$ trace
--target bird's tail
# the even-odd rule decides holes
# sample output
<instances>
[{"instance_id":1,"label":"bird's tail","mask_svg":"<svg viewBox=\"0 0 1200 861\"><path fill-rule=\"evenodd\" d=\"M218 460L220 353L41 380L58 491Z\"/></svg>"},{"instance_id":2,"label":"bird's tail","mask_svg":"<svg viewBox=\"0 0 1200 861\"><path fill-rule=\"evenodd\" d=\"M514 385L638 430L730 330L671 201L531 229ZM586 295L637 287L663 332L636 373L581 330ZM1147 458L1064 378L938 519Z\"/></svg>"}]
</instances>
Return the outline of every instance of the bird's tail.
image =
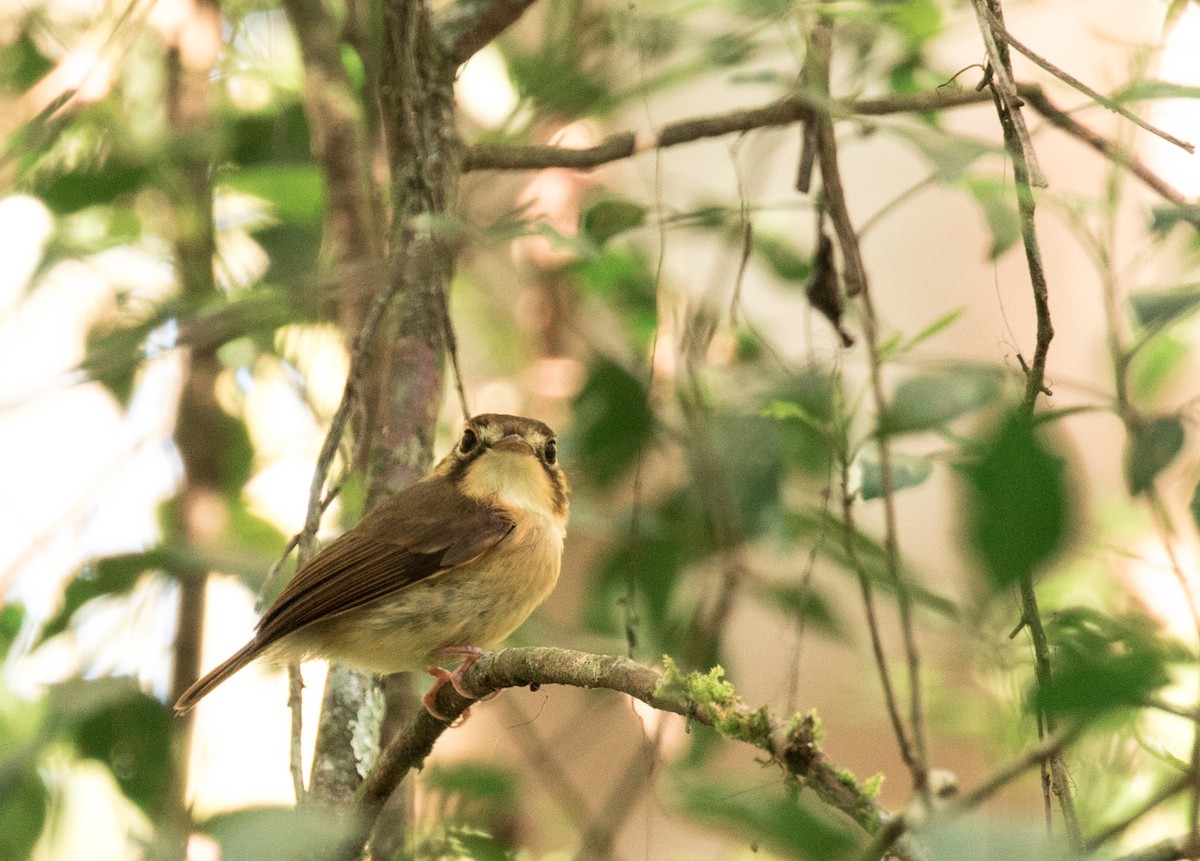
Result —
<instances>
[{"instance_id":1,"label":"bird's tail","mask_svg":"<svg viewBox=\"0 0 1200 861\"><path fill-rule=\"evenodd\" d=\"M219 685L252 661L262 652L263 646L256 640L252 640L237 652L193 684L183 693L175 704L174 709L177 714L182 714L188 711Z\"/></svg>"}]
</instances>

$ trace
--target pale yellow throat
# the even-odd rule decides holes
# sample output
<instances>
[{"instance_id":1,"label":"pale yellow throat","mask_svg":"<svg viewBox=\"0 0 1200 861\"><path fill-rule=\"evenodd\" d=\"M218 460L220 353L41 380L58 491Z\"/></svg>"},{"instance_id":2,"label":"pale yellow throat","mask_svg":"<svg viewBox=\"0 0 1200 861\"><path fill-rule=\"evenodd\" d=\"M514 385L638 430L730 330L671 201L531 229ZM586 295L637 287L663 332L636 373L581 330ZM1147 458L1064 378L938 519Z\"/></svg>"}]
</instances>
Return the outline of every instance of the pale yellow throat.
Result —
<instances>
[{"instance_id":1,"label":"pale yellow throat","mask_svg":"<svg viewBox=\"0 0 1200 861\"><path fill-rule=\"evenodd\" d=\"M507 508L522 509L555 519L555 492L550 477L536 458L528 454L502 450L488 450L468 466L462 482L462 489L465 494L480 499L492 499Z\"/></svg>"}]
</instances>

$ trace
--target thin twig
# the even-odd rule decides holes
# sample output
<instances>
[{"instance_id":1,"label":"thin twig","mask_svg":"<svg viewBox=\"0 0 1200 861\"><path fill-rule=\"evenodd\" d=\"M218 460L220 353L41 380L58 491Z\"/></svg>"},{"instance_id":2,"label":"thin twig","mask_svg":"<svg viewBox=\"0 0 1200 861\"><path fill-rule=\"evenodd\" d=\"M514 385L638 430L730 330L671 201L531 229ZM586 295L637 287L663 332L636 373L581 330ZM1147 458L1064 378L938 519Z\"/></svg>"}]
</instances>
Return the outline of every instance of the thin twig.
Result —
<instances>
[{"instance_id":1,"label":"thin twig","mask_svg":"<svg viewBox=\"0 0 1200 861\"><path fill-rule=\"evenodd\" d=\"M1014 37L990 10L985 10L988 22L995 33L1000 36L1013 48L1044 70L1083 93L1109 110L1118 114L1141 128L1182 149L1191 154L1196 150L1193 145L1170 134L1152 125L1126 109L1117 102L1101 94L1030 49Z\"/></svg>"},{"instance_id":2,"label":"thin twig","mask_svg":"<svg viewBox=\"0 0 1200 861\"><path fill-rule=\"evenodd\" d=\"M839 169L837 146L832 117L821 113L814 123L817 154L824 198L841 253L847 295L860 297L863 311L863 329L867 347L871 389L880 427L885 424L888 407L883 383L877 318L856 232L848 210ZM925 734L919 653L912 616L911 596L900 569L898 534L893 475L889 442L882 434L876 440L879 456L881 495L884 506L884 548L887 571L895 589L909 684L909 727L911 747L906 761L911 771L915 790L928 800L928 759ZM833 22L824 16L813 30L812 47L815 57L830 57ZM828 88L828 63L826 59L824 72L813 75L819 87ZM849 510L849 501L843 510Z\"/></svg>"},{"instance_id":3,"label":"thin twig","mask_svg":"<svg viewBox=\"0 0 1200 861\"><path fill-rule=\"evenodd\" d=\"M988 58L990 77L986 79L1007 113L1012 117L1013 130L1022 152L1022 158L1027 167L1030 183L1037 187L1046 187L1048 183L1041 169L1027 128L1019 108L1022 104L1014 81L1006 44L997 44L991 21L1003 19L997 0L971 0L977 16L979 27Z\"/></svg>"},{"instance_id":4,"label":"thin twig","mask_svg":"<svg viewBox=\"0 0 1200 861\"><path fill-rule=\"evenodd\" d=\"M302 693L304 686L299 664L289 663L287 667L288 675L288 706L291 711L291 719L289 753L289 764L297 806L303 804L307 794L304 780L302 750Z\"/></svg>"}]
</instances>

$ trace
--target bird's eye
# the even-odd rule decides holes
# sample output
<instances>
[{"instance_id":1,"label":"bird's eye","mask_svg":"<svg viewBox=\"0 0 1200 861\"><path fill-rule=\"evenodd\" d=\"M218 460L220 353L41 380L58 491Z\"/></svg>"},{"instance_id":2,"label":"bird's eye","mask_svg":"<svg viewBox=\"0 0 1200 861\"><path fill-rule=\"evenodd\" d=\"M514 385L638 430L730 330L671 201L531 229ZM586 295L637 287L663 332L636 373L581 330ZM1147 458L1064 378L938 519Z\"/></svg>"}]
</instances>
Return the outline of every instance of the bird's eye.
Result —
<instances>
[{"instance_id":1,"label":"bird's eye","mask_svg":"<svg viewBox=\"0 0 1200 861\"><path fill-rule=\"evenodd\" d=\"M459 447L461 452L465 454L474 449L478 442L478 437L475 431L471 427L464 430Z\"/></svg>"},{"instance_id":2,"label":"bird's eye","mask_svg":"<svg viewBox=\"0 0 1200 861\"><path fill-rule=\"evenodd\" d=\"M556 440L550 440L545 444L544 451L544 459L547 464L554 464L556 461L557 453Z\"/></svg>"}]
</instances>

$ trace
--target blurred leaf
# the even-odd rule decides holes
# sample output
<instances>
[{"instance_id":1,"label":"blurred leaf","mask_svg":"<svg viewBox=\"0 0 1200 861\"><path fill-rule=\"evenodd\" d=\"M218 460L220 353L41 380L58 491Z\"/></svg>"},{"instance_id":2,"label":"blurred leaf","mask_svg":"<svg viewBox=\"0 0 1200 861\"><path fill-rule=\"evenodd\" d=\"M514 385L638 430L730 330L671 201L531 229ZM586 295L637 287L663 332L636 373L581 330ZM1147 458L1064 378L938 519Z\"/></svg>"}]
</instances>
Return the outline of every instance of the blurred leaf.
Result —
<instances>
[{"instance_id":1,"label":"blurred leaf","mask_svg":"<svg viewBox=\"0 0 1200 861\"><path fill-rule=\"evenodd\" d=\"M1183 369L1191 351L1190 339L1177 336L1171 330L1158 332L1155 336L1141 341L1131 357L1128 370L1131 394L1135 403L1151 401L1171 379L1175 373Z\"/></svg>"},{"instance_id":2,"label":"blurred leaf","mask_svg":"<svg viewBox=\"0 0 1200 861\"><path fill-rule=\"evenodd\" d=\"M733 0L732 7L737 14L753 19L768 20L773 20L781 18L793 11L793 0Z\"/></svg>"},{"instance_id":3,"label":"blurred leaf","mask_svg":"<svg viewBox=\"0 0 1200 861\"><path fill-rule=\"evenodd\" d=\"M1051 712L1091 717L1122 708L1135 708L1144 704L1151 694L1171 681L1169 664L1190 660L1186 650L1160 636L1153 622L1143 615L1110 616L1091 608L1077 607L1059 610L1046 625L1046 632L1055 656L1054 671L1049 684L1037 693L1040 706Z\"/></svg>"},{"instance_id":4,"label":"blurred leaf","mask_svg":"<svg viewBox=\"0 0 1200 861\"><path fill-rule=\"evenodd\" d=\"M602 358L590 367L587 380L574 402L575 429L570 447L584 474L601 488L608 488L633 465L642 449L649 442L653 421L643 384L620 366Z\"/></svg>"},{"instance_id":5,"label":"blurred leaf","mask_svg":"<svg viewBox=\"0 0 1200 861\"><path fill-rule=\"evenodd\" d=\"M49 709L54 716L57 732L73 743L80 756L98 760L109 768L123 793L140 807L153 819L162 814L168 799L172 768L171 735L171 713L167 707L139 690L131 679L74 680L54 686L48 696Z\"/></svg>"},{"instance_id":6,"label":"blurred leaf","mask_svg":"<svg viewBox=\"0 0 1200 861\"><path fill-rule=\"evenodd\" d=\"M238 113L229 120L229 156L234 163L243 166L310 162L312 158L311 146L307 123L300 101L293 101L263 112Z\"/></svg>"},{"instance_id":7,"label":"blurred leaf","mask_svg":"<svg viewBox=\"0 0 1200 861\"><path fill-rule=\"evenodd\" d=\"M448 837L452 847L460 853L459 857L476 861L512 861L519 857L517 850L507 848L491 835L476 829L461 827L456 827L449 830Z\"/></svg>"},{"instance_id":8,"label":"blurred leaf","mask_svg":"<svg viewBox=\"0 0 1200 861\"><path fill-rule=\"evenodd\" d=\"M744 535L755 536L764 529L767 515L778 502L780 486L785 467L782 446L782 430L779 423L763 417L720 411L708 416L713 448L720 459L725 494L738 521L737 526ZM693 464L693 475L697 481L710 480L701 464Z\"/></svg>"},{"instance_id":9,"label":"blurred leaf","mask_svg":"<svg viewBox=\"0 0 1200 861\"><path fill-rule=\"evenodd\" d=\"M636 540L616 548L599 567L597 581L589 596L585 611L588 625L592 630L614 635L620 631L625 612L620 603L624 601L632 577L637 605L631 609L637 620L637 633L642 644L652 646L656 652L670 651L684 623L683 618L675 614L674 598L686 565L713 552L713 541L711 532L692 493L685 490L650 508L643 503Z\"/></svg>"},{"instance_id":10,"label":"blurred leaf","mask_svg":"<svg viewBox=\"0 0 1200 861\"><path fill-rule=\"evenodd\" d=\"M767 416L781 421L783 454L787 462L813 475L825 477L828 473L835 446L845 431L836 422L835 393L841 382L822 369L811 367L789 377L784 384L772 390L767 396L771 405L766 412Z\"/></svg>"},{"instance_id":11,"label":"blurred leaf","mask_svg":"<svg viewBox=\"0 0 1200 861\"><path fill-rule=\"evenodd\" d=\"M1074 857L1061 843L1048 837L1045 826L1034 822L1023 822L1010 817L991 819L977 814L962 818L938 821L924 834L924 841L928 847L928 861L1012 861L1016 859L1036 859L1040 861L1067 861Z\"/></svg>"},{"instance_id":12,"label":"blurred leaf","mask_svg":"<svg viewBox=\"0 0 1200 861\"><path fill-rule=\"evenodd\" d=\"M221 177L221 183L235 190L258 197L270 203L276 215L283 221L311 227L321 227L325 203L325 190L321 172L314 163L300 164L269 164L238 169Z\"/></svg>"},{"instance_id":13,"label":"blurred leaf","mask_svg":"<svg viewBox=\"0 0 1200 861\"><path fill-rule=\"evenodd\" d=\"M890 455L893 491L899 491L918 486L926 481L932 473L933 464L927 457L902 453L892 450ZM879 458L879 447L875 444L867 444L860 453L857 462L862 472L860 497L866 502L883 496L882 476Z\"/></svg>"},{"instance_id":14,"label":"blurred leaf","mask_svg":"<svg viewBox=\"0 0 1200 861\"><path fill-rule=\"evenodd\" d=\"M995 402L1001 390L1002 374L997 368L963 365L947 368L930 374L906 378L898 384L891 404L880 425L879 433L887 435L926 431L942 427L952 420Z\"/></svg>"},{"instance_id":15,"label":"blurred leaf","mask_svg":"<svg viewBox=\"0 0 1200 861\"><path fill-rule=\"evenodd\" d=\"M756 231L752 238L752 250L762 257L772 271L785 280L806 285L812 274L812 261L810 257L799 252L787 240L771 234Z\"/></svg>"},{"instance_id":16,"label":"blurred leaf","mask_svg":"<svg viewBox=\"0 0 1200 861\"><path fill-rule=\"evenodd\" d=\"M1200 307L1200 284L1187 284L1168 290L1139 292L1130 297L1129 302L1134 318L1139 325L1145 327L1158 327L1165 326L1190 313Z\"/></svg>"},{"instance_id":17,"label":"blurred leaf","mask_svg":"<svg viewBox=\"0 0 1200 861\"><path fill-rule=\"evenodd\" d=\"M889 595L895 595L895 585L887 567L887 558L884 549L875 539L858 529L854 530L850 537L854 555L853 559L845 547L846 524L829 512L814 506L786 512L785 522L789 528L789 538L815 548L821 557L833 563L843 571L856 574L855 559L861 565L864 574L876 588ZM951 600L922 586L919 574L902 566L901 575L907 585L912 601L946 618L954 619L959 616L958 606Z\"/></svg>"},{"instance_id":18,"label":"blurred leaf","mask_svg":"<svg viewBox=\"0 0 1200 861\"><path fill-rule=\"evenodd\" d=\"M601 300L606 307L617 314L637 350L649 344L657 324L656 291L655 274L648 266L640 251L633 249L606 249L600 256L577 260L568 268L582 292Z\"/></svg>"},{"instance_id":19,"label":"blurred leaf","mask_svg":"<svg viewBox=\"0 0 1200 861\"><path fill-rule=\"evenodd\" d=\"M911 46L919 47L941 32L942 28L942 15L939 6L932 0L901 0L901 2L888 3L881 10L892 27L902 34Z\"/></svg>"},{"instance_id":20,"label":"blurred leaf","mask_svg":"<svg viewBox=\"0 0 1200 861\"><path fill-rule=\"evenodd\" d=\"M895 356L902 355L939 334L952 325L961 317L965 310L960 308L951 311L938 318L914 336L906 340L897 339L894 344L887 348L881 347L879 352L882 360L886 360Z\"/></svg>"},{"instance_id":21,"label":"blurred leaf","mask_svg":"<svg viewBox=\"0 0 1200 861\"><path fill-rule=\"evenodd\" d=\"M1200 87L1159 80L1139 80L1107 96L1111 101L1119 103L1165 99L1200 99Z\"/></svg>"},{"instance_id":22,"label":"blurred leaf","mask_svg":"<svg viewBox=\"0 0 1200 861\"><path fill-rule=\"evenodd\" d=\"M1017 210L1006 185L993 179L969 178L962 183L982 209L992 240L988 253L988 260L994 260L1014 246L1020 238L1020 222Z\"/></svg>"},{"instance_id":23,"label":"blurred leaf","mask_svg":"<svg viewBox=\"0 0 1200 861\"><path fill-rule=\"evenodd\" d=\"M803 620L817 630L837 640L847 639L848 626L837 613L832 603L811 585L805 586L788 583L772 583L763 585L760 590L766 602L779 608L793 618Z\"/></svg>"},{"instance_id":24,"label":"blurred leaf","mask_svg":"<svg viewBox=\"0 0 1200 861\"><path fill-rule=\"evenodd\" d=\"M990 584L996 592L1032 574L1060 549L1066 537L1068 521L1068 492L1062 459L1049 452L1038 439L1029 423L1020 414L1012 412L985 443L981 458L963 468L971 491L967 514L968 534L972 546L986 564Z\"/></svg>"},{"instance_id":25,"label":"blurred leaf","mask_svg":"<svg viewBox=\"0 0 1200 861\"><path fill-rule=\"evenodd\" d=\"M1190 510L1193 521L1198 531L1200 529L1200 483L1198 483L1194 489L1190 503Z\"/></svg>"},{"instance_id":26,"label":"blurred leaf","mask_svg":"<svg viewBox=\"0 0 1200 861\"><path fill-rule=\"evenodd\" d=\"M1200 204L1179 203L1166 205L1154 208L1151 229L1156 232L1164 233L1181 223L1186 223L1200 230Z\"/></svg>"},{"instance_id":27,"label":"blurred leaf","mask_svg":"<svg viewBox=\"0 0 1200 861\"><path fill-rule=\"evenodd\" d=\"M809 861L844 857L860 843L859 833L845 820L835 818L824 805L811 801L807 794L791 799L780 786L751 790L726 784L717 784L686 789L681 799L681 806L687 815L737 836L739 840L749 843L764 843L774 851Z\"/></svg>"},{"instance_id":28,"label":"blurred leaf","mask_svg":"<svg viewBox=\"0 0 1200 861\"><path fill-rule=\"evenodd\" d=\"M762 416L778 421L785 421L791 419L795 419L814 432L826 437L831 436L831 430L825 422L810 414L800 404L778 400L773 400L762 412Z\"/></svg>"},{"instance_id":29,"label":"blurred leaf","mask_svg":"<svg viewBox=\"0 0 1200 861\"><path fill-rule=\"evenodd\" d=\"M579 64L580 55L568 51L566 56L555 56L548 53L525 54L511 51L506 54L509 73L515 87L522 96L534 102L536 108L548 113L576 117L589 112L601 112L612 103L612 92L598 73L585 71Z\"/></svg>"},{"instance_id":30,"label":"blurred leaf","mask_svg":"<svg viewBox=\"0 0 1200 861\"><path fill-rule=\"evenodd\" d=\"M943 181L952 182L961 180L968 168L985 155L998 150L994 145L953 134L942 129L910 125L888 126L888 131L905 140L922 153ZM970 187L971 181L965 183Z\"/></svg>"},{"instance_id":31,"label":"blurred leaf","mask_svg":"<svg viewBox=\"0 0 1200 861\"><path fill-rule=\"evenodd\" d=\"M28 21L10 42L11 31L6 35L4 44L0 48L0 86L18 92L23 92L29 89L54 68L54 63L45 57L38 48L30 33Z\"/></svg>"},{"instance_id":32,"label":"blurred leaf","mask_svg":"<svg viewBox=\"0 0 1200 861\"><path fill-rule=\"evenodd\" d=\"M18 636L24 623L25 613L23 606L15 603L10 603L0 608L0 660L7 654Z\"/></svg>"},{"instance_id":33,"label":"blurred leaf","mask_svg":"<svg viewBox=\"0 0 1200 861\"><path fill-rule=\"evenodd\" d=\"M72 171L47 173L36 179L32 190L58 215L76 212L86 207L112 203L118 198L140 190L157 177L157 167L151 163L115 153L100 163L84 166Z\"/></svg>"},{"instance_id":34,"label":"blurred leaf","mask_svg":"<svg viewBox=\"0 0 1200 861\"><path fill-rule=\"evenodd\" d=\"M598 245L602 245L615 236L632 229L639 227L645 223L646 208L640 205L624 199L607 199L599 201L587 208L581 216L581 231Z\"/></svg>"},{"instance_id":35,"label":"blurred leaf","mask_svg":"<svg viewBox=\"0 0 1200 861\"><path fill-rule=\"evenodd\" d=\"M46 820L49 797L44 783L35 769L22 767L0 758L0 858L16 861L33 857L33 849L39 838Z\"/></svg>"},{"instance_id":36,"label":"blurred leaf","mask_svg":"<svg viewBox=\"0 0 1200 861\"><path fill-rule=\"evenodd\" d=\"M351 831L351 817L309 805L297 809L264 807L244 809L212 816L200 825L200 830L218 842L221 848L220 861L293 861L298 858L320 859L333 857Z\"/></svg>"},{"instance_id":37,"label":"blurred leaf","mask_svg":"<svg viewBox=\"0 0 1200 861\"><path fill-rule=\"evenodd\" d=\"M173 555L164 549L155 547L147 551L100 558L86 565L76 577L72 579L66 588L62 604L56 614L43 625L40 636L44 641L64 631L75 612L87 602L104 595L122 595L130 592L144 573L166 569L172 564Z\"/></svg>"},{"instance_id":38,"label":"blurred leaf","mask_svg":"<svg viewBox=\"0 0 1200 861\"><path fill-rule=\"evenodd\" d=\"M518 789L516 775L511 769L483 762L462 762L450 764L438 764L425 772L423 782L428 790L447 796L456 796L484 801L509 807L515 807Z\"/></svg>"},{"instance_id":39,"label":"blurred leaf","mask_svg":"<svg viewBox=\"0 0 1200 861\"><path fill-rule=\"evenodd\" d=\"M731 67L745 62L756 53L758 47L754 40L749 34L731 31L718 34L704 42L704 58L708 64L718 67Z\"/></svg>"},{"instance_id":40,"label":"blurred leaf","mask_svg":"<svg viewBox=\"0 0 1200 861\"><path fill-rule=\"evenodd\" d=\"M1150 489L1157 475L1171 463L1183 448L1185 437L1183 423L1180 417L1172 415L1155 418L1133 429L1126 452L1125 467L1127 483L1130 494L1135 496Z\"/></svg>"},{"instance_id":41,"label":"blurred leaf","mask_svg":"<svg viewBox=\"0 0 1200 861\"><path fill-rule=\"evenodd\" d=\"M1196 0L1170 0L1164 19L1164 34L1172 28L1178 21L1189 4Z\"/></svg>"}]
</instances>

